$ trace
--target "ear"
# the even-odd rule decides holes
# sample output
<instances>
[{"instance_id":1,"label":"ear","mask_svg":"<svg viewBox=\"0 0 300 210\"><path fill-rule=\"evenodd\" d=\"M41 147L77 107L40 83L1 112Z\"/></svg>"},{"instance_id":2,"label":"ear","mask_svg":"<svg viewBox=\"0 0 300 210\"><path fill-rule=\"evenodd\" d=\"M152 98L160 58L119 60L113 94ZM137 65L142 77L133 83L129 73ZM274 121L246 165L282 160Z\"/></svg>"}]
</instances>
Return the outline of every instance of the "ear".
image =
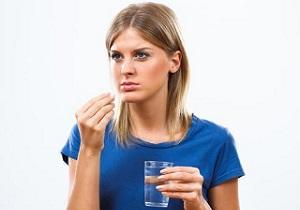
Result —
<instances>
[{"instance_id":1,"label":"ear","mask_svg":"<svg viewBox=\"0 0 300 210\"><path fill-rule=\"evenodd\" d=\"M172 73L173 73L177 72L181 64L181 60L182 56L181 52L178 49L175 53L174 52L172 56L171 54L170 61L170 66L171 64L169 72Z\"/></svg>"}]
</instances>

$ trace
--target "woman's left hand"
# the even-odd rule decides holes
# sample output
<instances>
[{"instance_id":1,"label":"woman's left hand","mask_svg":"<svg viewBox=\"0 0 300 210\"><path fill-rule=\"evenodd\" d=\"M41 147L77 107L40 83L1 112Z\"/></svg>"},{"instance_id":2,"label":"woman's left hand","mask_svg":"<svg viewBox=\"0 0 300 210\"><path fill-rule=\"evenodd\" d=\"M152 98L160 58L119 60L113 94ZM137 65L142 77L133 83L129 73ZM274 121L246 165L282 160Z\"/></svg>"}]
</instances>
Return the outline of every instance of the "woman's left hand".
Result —
<instances>
[{"instance_id":1,"label":"woman's left hand","mask_svg":"<svg viewBox=\"0 0 300 210\"><path fill-rule=\"evenodd\" d=\"M207 205L202 195L202 185L204 180L200 173L199 169L194 167L183 167L178 166L174 167L169 167L161 170L162 175L157 178L161 181L165 183L157 186L157 189L162 192L162 194L168 197L173 198L182 199L184 202L185 210L194 210L203 209L203 207Z\"/></svg>"}]
</instances>

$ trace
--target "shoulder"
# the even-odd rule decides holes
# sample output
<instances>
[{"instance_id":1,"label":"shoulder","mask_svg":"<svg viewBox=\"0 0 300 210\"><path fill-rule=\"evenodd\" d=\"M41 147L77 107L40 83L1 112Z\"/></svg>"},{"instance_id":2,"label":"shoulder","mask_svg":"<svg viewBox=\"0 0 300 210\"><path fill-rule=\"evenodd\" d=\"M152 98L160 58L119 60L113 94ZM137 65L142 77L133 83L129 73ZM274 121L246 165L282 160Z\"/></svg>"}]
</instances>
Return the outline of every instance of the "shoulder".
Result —
<instances>
[{"instance_id":1,"label":"shoulder","mask_svg":"<svg viewBox=\"0 0 300 210\"><path fill-rule=\"evenodd\" d=\"M224 144L226 141L231 140L233 139L232 135L227 127L225 127L225 126L207 119L201 118L193 114L192 115L192 126L194 134L199 135L204 135L207 137L208 137L215 142L219 144Z\"/></svg>"}]
</instances>

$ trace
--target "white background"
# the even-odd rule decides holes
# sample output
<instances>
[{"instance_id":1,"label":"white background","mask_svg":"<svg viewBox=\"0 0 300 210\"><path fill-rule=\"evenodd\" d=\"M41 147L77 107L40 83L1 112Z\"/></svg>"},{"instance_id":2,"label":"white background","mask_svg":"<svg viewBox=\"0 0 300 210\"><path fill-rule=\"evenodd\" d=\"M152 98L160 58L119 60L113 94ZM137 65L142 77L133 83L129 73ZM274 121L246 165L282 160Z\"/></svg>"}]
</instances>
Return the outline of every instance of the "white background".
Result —
<instances>
[{"instance_id":1,"label":"white background","mask_svg":"<svg viewBox=\"0 0 300 210\"><path fill-rule=\"evenodd\" d=\"M188 104L190 110L200 117L210 120L229 128L235 137L240 157L247 175L240 179L240 201L242 210L295 210L300 209L299 189L300 183L299 131L300 107L299 93L300 85L300 0L243 0L175 1L162 1L176 12L182 28L190 61L192 76ZM108 65L105 49L104 38L112 17L131 1L127 1L57 0L0 0L0 7L0 142L0 210L26 209L31 210L44 210L65 209L68 185L67 166L61 161L60 150L65 143L75 119L74 112L90 98L102 92L111 90Z\"/></svg>"}]
</instances>

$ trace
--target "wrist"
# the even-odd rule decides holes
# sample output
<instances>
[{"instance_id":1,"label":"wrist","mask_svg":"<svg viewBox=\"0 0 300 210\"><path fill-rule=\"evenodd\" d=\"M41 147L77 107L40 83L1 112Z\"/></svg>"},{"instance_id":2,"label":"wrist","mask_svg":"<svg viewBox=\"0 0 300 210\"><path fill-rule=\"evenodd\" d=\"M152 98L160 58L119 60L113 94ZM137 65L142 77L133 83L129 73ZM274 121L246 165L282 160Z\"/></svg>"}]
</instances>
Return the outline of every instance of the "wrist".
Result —
<instances>
[{"instance_id":1,"label":"wrist","mask_svg":"<svg viewBox=\"0 0 300 210\"><path fill-rule=\"evenodd\" d=\"M82 144L80 146L79 154L80 153L85 156L90 157L96 157L100 155L101 153L101 149L99 149L88 147Z\"/></svg>"},{"instance_id":2,"label":"wrist","mask_svg":"<svg viewBox=\"0 0 300 210\"><path fill-rule=\"evenodd\" d=\"M202 195L195 200L193 201L185 201L184 204L184 209L187 210L212 210L207 202Z\"/></svg>"}]
</instances>

